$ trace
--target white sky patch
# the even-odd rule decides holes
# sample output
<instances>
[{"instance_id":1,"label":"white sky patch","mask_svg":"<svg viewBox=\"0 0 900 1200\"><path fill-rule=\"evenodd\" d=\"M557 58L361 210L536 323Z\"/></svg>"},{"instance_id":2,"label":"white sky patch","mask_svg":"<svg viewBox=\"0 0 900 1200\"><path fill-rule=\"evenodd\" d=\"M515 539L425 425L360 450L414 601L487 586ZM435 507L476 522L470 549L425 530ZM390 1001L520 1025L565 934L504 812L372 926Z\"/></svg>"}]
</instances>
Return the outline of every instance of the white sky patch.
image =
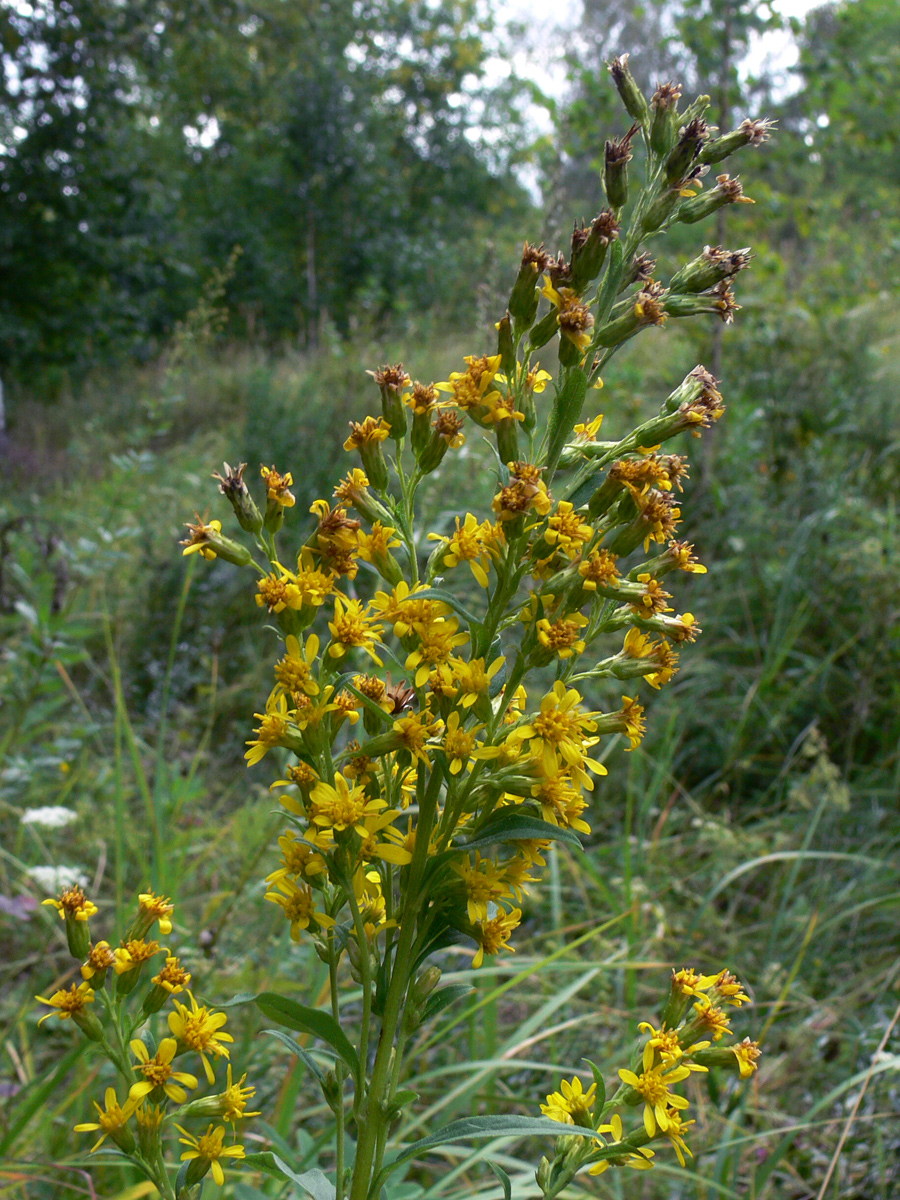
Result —
<instances>
[{"instance_id":1,"label":"white sky patch","mask_svg":"<svg viewBox=\"0 0 900 1200\"><path fill-rule=\"evenodd\" d=\"M216 117L199 114L196 125L187 125L183 127L183 134L188 145L193 149L209 149L216 144L220 136L220 127Z\"/></svg>"},{"instance_id":2,"label":"white sky patch","mask_svg":"<svg viewBox=\"0 0 900 1200\"><path fill-rule=\"evenodd\" d=\"M61 805L45 806L25 809L20 818L20 824L36 826L48 829L61 828L70 824L77 819L77 813L73 810Z\"/></svg>"}]
</instances>

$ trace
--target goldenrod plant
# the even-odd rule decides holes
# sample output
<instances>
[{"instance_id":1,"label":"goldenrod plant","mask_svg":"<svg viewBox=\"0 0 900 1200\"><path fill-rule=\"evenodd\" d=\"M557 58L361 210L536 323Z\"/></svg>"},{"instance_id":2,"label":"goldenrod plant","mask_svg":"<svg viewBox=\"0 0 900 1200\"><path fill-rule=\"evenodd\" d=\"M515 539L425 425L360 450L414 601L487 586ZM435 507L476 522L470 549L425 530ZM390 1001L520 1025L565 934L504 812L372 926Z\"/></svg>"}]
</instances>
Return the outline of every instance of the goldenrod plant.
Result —
<instances>
[{"instance_id":1,"label":"goldenrod plant","mask_svg":"<svg viewBox=\"0 0 900 1200\"><path fill-rule=\"evenodd\" d=\"M654 1020L643 1021L613 1087L593 1063L560 1084L536 1113L465 1117L410 1144L391 1143L392 1129L415 1095L406 1085L410 1036L470 989L440 982L450 947L470 947L472 969L514 949L525 893L539 886L552 842L575 844L591 831L591 797L602 791L604 740L616 736L636 749L646 729L639 687L662 688L678 670L678 653L701 633L695 616L672 607L671 578L705 571L679 530L687 458L663 447L685 431L697 437L725 412L717 381L699 365L664 400L658 414L615 440L600 440L601 417L585 415L586 400L616 351L645 327L700 314L734 318L733 278L749 264L749 251L707 246L664 284L643 244L678 223L694 224L726 204L749 203L737 179L723 173L703 187L710 166L767 139L768 122L750 120L716 138L704 118L708 96L679 111L680 88L666 83L645 99L621 57L609 65L632 126L605 150L606 209L574 230L569 257L526 243L493 354L473 354L443 382L414 382L400 363L372 371L377 410L352 424L344 447L354 460L330 497L314 501L311 526L284 545L296 517L292 473L263 465L264 501L256 503L241 465L215 476L240 528L231 537L216 518L191 524L183 553L223 559L256 575L255 601L283 640L272 687L245 755L250 768L278 750L282 777L272 784L284 813L279 865L267 876L266 899L281 909L293 940L309 942L330 973L330 1008L321 1010L269 991L248 998L274 1023L319 1042L314 1051L281 1030L278 1035L315 1077L336 1120L327 1169L296 1174L276 1153L246 1154L238 1131L254 1091L232 1076L223 1016L196 1002L185 969L169 955L139 1005L132 1003L145 961L165 952L145 938L154 919L167 934L169 902L144 893L138 920L116 949L88 937L95 906L75 887L57 900L84 982L43 1000L97 1044L124 1080L82 1129L108 1136L168 1198L195 1198L205 1177L245 1163L292 1180L317 1200L377 1200L391 1175L434 1146L469 1139L535 1135L556 1142L535 1173L541 1195L555 1198L581 1170L651 1169L660 1152L689 1156L688 1078L718 1067L747 1079L756 1068L759 1047L731 1033L730 1012L750 999L729 970L675 969ZM490 511L458 513L449 527L424 531L416 506L422 484L474 434L489 442L496 481ZM621 681L621 707L598 712L584 698L599 680ZM182 1167L172 1183L162 1145L180 1131ZM645 181L636 189L628 168L638 138L645 144ZM536 357L555 339L559 371L553 376ZM203 1078L219 1090L192 1102L186 1096ZM166 1027L156 1014L171 1000Z\"/></svg>"}]
</instances>

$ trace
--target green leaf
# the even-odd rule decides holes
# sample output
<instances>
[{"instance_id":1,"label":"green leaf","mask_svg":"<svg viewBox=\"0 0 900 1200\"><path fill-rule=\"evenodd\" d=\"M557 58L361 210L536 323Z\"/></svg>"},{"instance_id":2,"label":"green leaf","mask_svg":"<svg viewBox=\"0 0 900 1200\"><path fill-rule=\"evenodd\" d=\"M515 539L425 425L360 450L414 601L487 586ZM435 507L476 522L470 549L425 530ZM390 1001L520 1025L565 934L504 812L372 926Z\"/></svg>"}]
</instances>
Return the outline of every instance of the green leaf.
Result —
<instances>
[{"instance_id":1,"label":"green leaf","mask_svg":"<svg viewBox=\"0 0 900 1200\"><path fill-rule=\"evenodd\" d=\"M470 994L475 990L470 984L462 983L449 985L434 992L429 996L423 1008L422 1017L423 1023L433 1018L460 999Z\"/></svg>"},{"instance_id":2,"label":"green leaf","mask_svg":"<svg viewBox=\"0 0 900 1200\"><path fill-rule=\"evenodd\" d=\"M595 327L598 328L608 321L610 312L618 294L625 265L624 248L621 240L615 240L611 246L606 273L598 291L597 308L595 315Z\"/></svg>"},{"instance_id":3,"label":"green leaf","mask_svg":"<svg viewBox=\"0 0 900 1200\"><path fill-rule=\"evenodd\" d=\"M575 1127L548 1119L511 1115L492 1115L460 1119L400 1150L396 1158L384 1167L375 1182L375 1187L379 1187L388 1174L404 1163L419 1156L423 1151L448 1143L482 1138L539 1136L556 1137L576 1134L604 1142L604 1136L589 1128Z\"/></svg>"},{"instance_id":4,"label":"green leaf","mask_svg":"<svg viewBox=\"0 0 900 1200\"><path fill-rule=\"evenodd\" d=\"M603 1074L599 1067L589 1059L585 1058L582 1060L587 1063L592 1072L594 1082L596 1085L596 1100L594 1105L594 1109L599 1112L603 1108L606 1098L606 1089Z\"/></svg>"},{"instance_id":5,"label":"green leaf","mask_svg":"<svg viewBox=\"0 0 900 1200\"><path fill-rule=\"evenodd\" d=\"M334 1185L320 1169L314 1168L301 1174L296 1174L278 1155L273 1155L273 1160L282 1173L286 1177L303 1189L314 1200L334 1200L336 1193Z\"/></svg>"},{"instance_id":6,"label":"green leaf","mask_svg":"<svg viewBox=\"0 0 900 1200\"><path fill-rule=\"evenodd\" d=\"M550 419L548 447L545 464L545 476L548 481L552 478L564 446L581 414L587 389L587 374L579 368L573 368L555 399Z\"/></svg>"},{"instance_id":7,"label":"green leaf","mask_svg":"<svg viewBox=\"0 0 900 1200\"><path fill-rule=\"evenodd\" d=\"M318 1037L332 1047L351 1070L356 1080L360 1079L360 1064L358 1054L337 1022L329 1013L304 1005L273 992L262 992L254 997L256 1005L265 1016L279 1024Z\"/></svg>"},{"instance_id":8,"label":"green leaf","mask_svg":"<svg viewBox=\"0 0 900 1200\"><path fill-rule=\"evenodd\" d=\"M291 1053L299 1057L320 1082L324 1081L325 1073L307 1049L302 1046L293 1038L279 1030L265 1029L259 1032L274 1037L289 1049ZM326 1054L330 1057L337 1057L330 1051L319 1051L319 1053Z\"/></svg>"},{"instance_id":9,"label":"green leaf","mask_svg":"<svg viewBox=\"0 0 900 1200\"><path fill-rule=\"evenodd\" d=\"M488 1161L487 1164L497 1177L503 1189L504 1200L511 1200L511 1181L509 1176L504 1169L494 1162Z\"/></svg>"},{"instance_id":10,"label":"green leaf","mask_svg":"<svg viewBox=\"0 0 900 1200\"><path fill-rule=\"evenodd\" d=\"M478 830L460 849L468 850L492 843L531 839L559 841L581 848L581 842L573 831L546 822L537 817L518 813L510 813L502 809L500 814Z\"/></svg>"},{"instance_id":11,"label":"green leaf","mask_svg":"<svg viewBox=\"0 0 900 1200\"><path fill-rule=\"evenodd\" d=\"M281 1161L272 1151L245 1154L244 1158L240 1160L243 1165L248 1166L280 1180L284 1178L284 1173L277 1164Z\"/></svg>"}]
</instances>

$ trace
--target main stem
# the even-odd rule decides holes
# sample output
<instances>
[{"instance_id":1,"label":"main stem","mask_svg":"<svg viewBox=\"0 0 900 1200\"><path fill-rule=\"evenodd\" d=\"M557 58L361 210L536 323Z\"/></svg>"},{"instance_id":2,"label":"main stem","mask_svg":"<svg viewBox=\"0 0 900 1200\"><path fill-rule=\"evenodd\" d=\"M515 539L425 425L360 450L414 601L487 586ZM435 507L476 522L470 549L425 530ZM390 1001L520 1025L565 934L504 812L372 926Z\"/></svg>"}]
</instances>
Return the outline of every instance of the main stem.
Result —
<instances>
[{"instance_id":1,"label":"main stem","mask_svg":"<svg viewBox=\"0 0 900 1200\"><path fill-rule=\"evenodd\" d=\"M426 864L440 786L440 773L435 767L431 774L427 788L421 800L414 852L411 864L390 985L387 994L376 1056L360 1125L355 1165L350 1192L350 1200L368 1200L373 1164L382 1126L387 1117L385 1101L390 1087L393 1049L411 972L410 952L415 941L420 888Z\"/></svg>"}]
</instances>

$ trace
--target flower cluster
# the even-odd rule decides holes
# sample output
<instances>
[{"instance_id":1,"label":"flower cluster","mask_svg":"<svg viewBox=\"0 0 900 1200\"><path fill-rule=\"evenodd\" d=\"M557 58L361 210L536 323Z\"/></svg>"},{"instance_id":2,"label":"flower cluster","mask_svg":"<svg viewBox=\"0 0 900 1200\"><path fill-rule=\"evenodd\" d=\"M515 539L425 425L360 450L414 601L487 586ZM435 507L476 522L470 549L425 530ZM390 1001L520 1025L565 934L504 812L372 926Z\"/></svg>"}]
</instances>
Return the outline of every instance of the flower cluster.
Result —
<instances>
[{"instance_id":1,"label":"flower cluster","mask_svg":"<svg viewBox=\"0 0 900 1200\"><path fill-rule=\"evenodd\" d=\"M589 1174L598 1175L612 1167L652 1168L655 1154L651 1142L669 1143L683 1168L691 1152L684 1137L694 1122L684 1118L690 1102L677 1088L695 1073L706 1073L712 1066L728 1069L746 1079L757 1069L760 1047L748 1037L726 1046L714 1045L731 1033L727 1006L740 1006L750 1001L738 980L727 970L704 976L688 968L673 972L670 989L659 1026L641 1021L630 1068L618 1069L619 1086L608 1098L600 1070L591 1064L594 1080L586 1092L579 1077L561 1081L560 1091L549 1094L540 1112L557 1122L587 1128L601 1137L561 1138L554 1160L543 1159L537 1177L545 1193L559 1191L581 1168L588 1167ZM638 1109L642 1120L627 1130L625 1123Z\"/></svg>"},{"instance_id":2,"label":"flower cluster","mask_svg":"<svg viewBox=\"0 0 900 1200\"><path fill-rule=\"evenodd\" d=\"M646 731L641 683L658 690L674 678L681 650L701 633L697 619L675 605L673 579L704 571L682 529L687 458L665 446L684 432L697 437L725 412L717 381L700 365L663 401L656 415L611 440L599 440L602 416L592 410L608 362L629 339L670 319L709 314L730 322L736 310L732 281L750 263L748 251L707 247L665 283L642 244L677 223L691 225L725 205L749 202L737 180L722 173L713 189L700 190L710 165L767 136L762 122L715 140L704 118L706 96L679 113L680 87L665 84L647 101L621 58L609 67L634 127L607 147L604 178L609 207L574 229L570 249L554 256L527 242L493 346L463 358L443 381L415 381L400 362L373 370L372 411L351 423L344 447L352 460L330 496L312 500L312 520L288 549L277 541L287 514L298 516L292 473L264 465L265 503L257 506L238 467L215 477L247 541L226 538L218 520L190 525L185 552L223 558L256 573L256 601L284 637L267 697L245 756L251 767L276 750L281 778L274 785L286 815L278 865L267 876L267 899L281 911L292 939L311 939L335 986L342 963L362 990L354 1107L359 1129L350 1200L376 1193L401 1065L398 1047L429 1011L425 999L441 973L424 962L432 951L464 946L475 968L513 948L527 890L540 882L549 844L592 834L590 800L614 746L636 751ZM645 1104L644 1137L668 1136L682 1154L682 1099L673 1090L725 1034L726 981L692 976L693 1016L679 1025L673 1005L622 1082L621 1105ZM416 504L419 488L469 437L490 442L489 493L434 530L422 530ZM648 1160L616 1112L602 1131L613 1136L596 1163ZM547 1101L550 1112L593 1123L595 1095L571 1082ZM646 181L634 193L628 167L639 132L646 152ZM343 1128L341 1066L325 1094ZM537 358L554 339L558 369L553 376ZM599 680L611 682L619 699L600 705ZM217 1143L213 1132L189 1145L201 1156ZM733 1056L742 1068L752 1066L749 1049Z\"/></svg>"},{"instance_id":3,"label":"flower cluster","mask_svg":"<svg viewBox=\"0 0 900 1200\"><path fill-rule=\"evenodd\" d=\"M176 1122L196 1117L223 1121L235 1130L238 1122L259 1113L247 1111L256 1088L245 1086L246 1075L234 1082L229 1048L234 1039L224 1029L228 1017L199 1003L188 987L193 977L176 956L149 935L155 925L162 938L172 933L174 904L149 890L139 895L137 914L117 947L104 940L91 942L89 920L99 909L76 884L44 903L55 908L66 923L69 948L80 965L81 982L36 998L49 1008L39 1023L56 1014L63 1020L70 1020L104 1053L119 1077L122 1088L107 1086L102 1105L95 1100L96 1120L76 1124L76 1132L100 1133L91 1150L99 1149L108 1138L138 1166L168 1200L175 1196L162 1161L163 1132L169 1125L184 1134L185 1187L197 1183L210 1171L216 1183L223 1183L222 1158L243 1159L244 1147L233 1140L225 1144L225 1126L210 1125L206 1134L196 1138ZM194 1065L191 1058L198 1060L210 1089L216 1086L216 1063L225 1060L226 1078L219 1091L189 1101L188 1094L199 1087L198 1076L183 1067ZM165 1036L154 1036L153 1024L169 1003Z\"/></svg>"}]
</instances>

